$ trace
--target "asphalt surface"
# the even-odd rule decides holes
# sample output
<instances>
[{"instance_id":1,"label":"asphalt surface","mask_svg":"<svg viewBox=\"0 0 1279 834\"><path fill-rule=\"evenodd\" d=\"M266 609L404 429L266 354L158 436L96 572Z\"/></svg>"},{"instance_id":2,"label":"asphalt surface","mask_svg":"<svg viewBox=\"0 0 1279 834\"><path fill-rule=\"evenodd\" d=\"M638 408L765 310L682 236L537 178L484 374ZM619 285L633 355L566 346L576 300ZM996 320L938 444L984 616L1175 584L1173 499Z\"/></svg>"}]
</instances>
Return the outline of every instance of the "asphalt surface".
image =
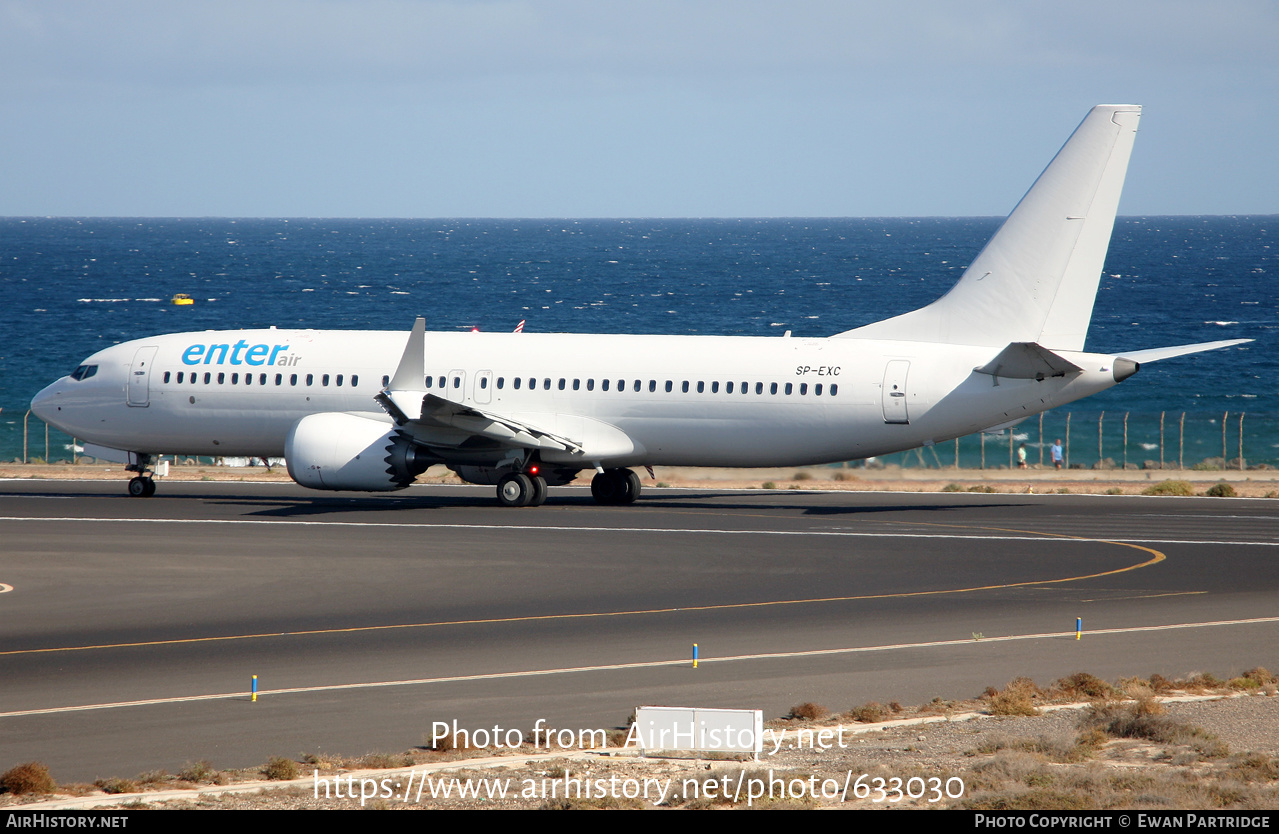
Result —
<instances>
[{"instance_id":1,"label":"asphalt surface","mask_svg":"<svg viewBox=\"0 0 1279 834\"><path fill-rule=\"evenodd\" d=\"M389 753L421 745L436 721L478 729L615 728L641 704L758 708L772 718L805 700L840 711L865 702L971 698L1020 674L1045 683L1078 670L1109 678L1206 671L1224 677L1254 666L1279 667L1279 503L1265 500L1015 495L649 490L631 507L597 507L584 488L552 489L550 503L537 509L500 509L488 488L434 486L377 496L326 495L283 484L162 482L154 499L128 499L117 482L3 481L0 494L0 768L40 759L64 782L169 770L203 758L224 769L262 763L272 755ZM256 704L248 695L255 673L261 690Z\"/></svg>"}]
</instances>

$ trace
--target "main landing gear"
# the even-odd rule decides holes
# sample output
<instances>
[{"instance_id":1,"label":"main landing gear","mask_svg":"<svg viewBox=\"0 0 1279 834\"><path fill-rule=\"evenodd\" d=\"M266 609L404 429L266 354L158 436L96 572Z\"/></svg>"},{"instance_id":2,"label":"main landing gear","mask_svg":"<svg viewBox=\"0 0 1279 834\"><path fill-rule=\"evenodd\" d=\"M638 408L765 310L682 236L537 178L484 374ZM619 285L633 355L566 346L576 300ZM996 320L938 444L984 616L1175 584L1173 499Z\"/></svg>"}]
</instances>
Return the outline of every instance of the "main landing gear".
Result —
<instances>
[{"instance_id":1,"label":"main landing gear","mask_svg":"<svg viewBox=\"0 0 1279 834\"><path fill-rule=\"evenodd\" d=\"M545 502L548 489L546 480L539 474L527 474L520 472L512 472L502 476L497 485L497 497L500 505L510 507L539 506Z\"/></svg>"},{"instance_id":2,"label":"main landing gear","mask_svg":"<svg viewBox=\"0 0 1279 834\"><path fill-rule=\"evenodd\" d=\"M126 470L140 473L128 482L128 492L131 497L152 497L156 491L156 486L152 477L153 472L150 468L153 459L150 454L138 453L136 457L136 463L131 463L126 466Z\"/></svg>"},{"instance_id":3,"label":"main landing gear","mask_svg":"<svg viewBox=\"0 0 1279 834\"><path fill-rule=\"evenodd\" d=\"M592 495L600 505L624 505L633 503L639 496L641 487L640 477L631 470L625 468L607 469L594 476L591 485Z\"/></svg>"},{"instance_id":4,"label":"main landing gear","mask_svg":"<svg viewBox=\"0 0 1279 834\"><path fill-rule=\"evenodd\" d=\"M131 479L128 484L128 491L130 496L135 497L149 497L155 494L156 486L153 478L149 475L143 475Z\"/></svg>"}]
</instances>

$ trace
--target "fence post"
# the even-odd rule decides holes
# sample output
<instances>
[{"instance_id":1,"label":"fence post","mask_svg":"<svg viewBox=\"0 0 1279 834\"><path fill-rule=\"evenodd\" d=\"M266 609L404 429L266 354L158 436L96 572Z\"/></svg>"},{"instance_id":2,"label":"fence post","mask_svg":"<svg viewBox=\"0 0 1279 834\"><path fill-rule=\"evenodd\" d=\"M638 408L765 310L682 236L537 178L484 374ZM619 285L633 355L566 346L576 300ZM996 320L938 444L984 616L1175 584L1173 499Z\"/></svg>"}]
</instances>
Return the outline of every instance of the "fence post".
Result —
<instances>
[{"instance_id":1,"label":"fence post","mask_svg":"<svg viewBox=\"0 0 1279 834\"><path fill-rule=\"evenodd\" d=\"M1242 472L1245 468L1245 461L1243 451L1243 422L1245 413L1240 413L1239 422L1239 453L1240 469Z\"/></svg>"},{"instance_id":2,"label":"fence post","mask_svg":"<svg viewBox=\"0 0 1279 834\"><path fill-rule=\"evenodd\" d=\"M954 460L954 466L957 471L959 468L959 439L960 438L956 437L954 443L955 443Z\"/></svg>"},{"instance_id":3,"label":"fence post","mask_svg":"<svg viewBox=\"0 0 1279 834\"><path fill-rule=\"evenodd\" d=\"M45 429L44 433L45 437L45 452L44 461L46 465L50 463L49 446L49 427L47 423L45 423Z\"/></svg>"},{"instance_id":4,"label":"fence post","mask_svg":"<svg viewBox=\"0 0 1279 834\"><path fill-rule=\"evenodd\" d=\"M1070 439L1071 413L1068 411L1066 425L1066 433L1064 455L1064 468L1068 470L1070 467Z\"/></svg>"},{"instance_id":5,"label":"fence post","mask_svg":"<svg viewBox=\"0 0 1279 834\"><path fill-rule=\"evenodd\" d=\"M1039 451L1038 455L1039 459L1039 466L1042 468L1044 462L1043 458L1044 450L1044 445L1043 441L1044 437L1043 432L1043 422L1044 416L1043 412L1040 412L1038 421L1039 425Z\"/></svg>"},{"instance_id":6,"label":"fence post","mask_svg":"<svg viewBox=\"0 0 1279 834\"><path fill-rule=\"evenodd\" d=\"M1184 434L1185 412L1183 411L1180 416L1179 427L1179 469L1184 470Z\"/></svg>"},{"instance_id":7,"label":"fence post","mask_svg":"<svg viewBox=\"0 0 1279 834\"><path fill-rule=\"evenodd\" d=\"M985 432L979 432L981 449L981 456L980 467L983 471L985 468Z\"/></svg>"},{"instance_id":8,"label":"fence post","mask_svg":"<svg viewBox=\"0 0 1279 834\"><path fill-rule=\"evenodd\" d=\"M1160 438L1159 442L1160 454L1160 470L1164 470L1164 432L1165 412L1161 411L1160 420Z\"/></svg>"},{"instance_id":9,"label":"fence post","mask_svg":"<svg viewBox=\"0 0 1279 834\"><path fill-rule=\"evenodd\" d=\"M1008 445L1009 457L1009 468L1010 470L1014 469L1013 456L1014 458L1013 445L1014 441L1013 438L1014 432L1011 426L1008 431L1009 439Z\"/></svg>"},{"instance_id":10,"label":"fence post","mask_svg":"<svg viewBox=\"0 0 1279 834\"><path fill-rule=\"evenodd\" d=\"M1125 412L1123 423L1123 467L1126 471L1128 462L1127 456L1128 434L1128 419L1129 413Z\"/></svg>"},{"instance_id":11,"label":"fence post","mask_svg":"<svg viewBox=\"0 0 1279 834\"><path fill-rule=\"evenodd\" d=\"M1222 429L1222 445L1223 452L1222 456L1223 462L1223 470L1227 469L1227 462L1228 458L1227 453L1226 429L1229 411L1228 411L1223 414Z\"/></svg>"},{"instance_id":12,"label":"fence post","mask_svg":"<svg viewBox=\"0 0 1279 834\"><path fill-rule=\"evenodd\" d=\"M1100 465L1104 458L1103 449L1103 432L1104 410L1099 414L1098 427L1098 462Z\"/></svg>"},{"instance_id":13,"label":"fence post","mask_svg":"<svg viewBox=\"0 0 1279 834\"><path fill-rule=\"evenodd\" d=\"M28 420L31 413L29 408L24 416L23 425L23 450L22 461L24 465L28 463Z\"/></svg>"}]
</instances>

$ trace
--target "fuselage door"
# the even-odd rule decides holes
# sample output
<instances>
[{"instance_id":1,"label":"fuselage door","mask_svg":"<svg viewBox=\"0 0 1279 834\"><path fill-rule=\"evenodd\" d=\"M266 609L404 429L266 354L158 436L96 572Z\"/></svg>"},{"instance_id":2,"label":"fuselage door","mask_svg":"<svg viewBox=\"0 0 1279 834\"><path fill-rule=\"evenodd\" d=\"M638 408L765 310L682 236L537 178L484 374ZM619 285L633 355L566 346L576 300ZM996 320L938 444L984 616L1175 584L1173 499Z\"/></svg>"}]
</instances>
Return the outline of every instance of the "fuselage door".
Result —
<instances>
[{"instance_id":1,"label":"fuselage door","mask_svg":"<svg viewBox=\"0 0 1279 834\"><path fill-rule=\"evenodd\" d=\"M907 380L910 364L909 360L890 360L887 365L883 381L882 400L882 408L885 423L896 424L909 424L907 398Z\"/></svg>"},{"instance_id":2,"label":"fuselage door","mask_svg":"<svg viewBox=\"0 0 1279 834\"><path fill-rule=\"evenodd\" d=\"M491 402L493 381L492 378L492 371L478 371L475 377L474 399L477 404L487 404Z\"/></svg>"},{"instance_id":3,"label":"fuselage door","mask_svg":"<svg viewBox=\"0 0 1279 834\"><path fill-rule=\"evenodd\" d=\"M454 402L461 403L465 401L466 397L465 381L466 377L466 372L462 370L451 370L448 374L446 388L445 398Z\"/></svg>"},{"instance_id":4,"label":"fuselage door","mask_svg":"<svg viewBox=\"0 0 1279 834\"><path fill-rule=\"evenodd\" d=\"M127 388L127 405L133 407L149 407L149 380L151 369L158 347L154 346L143 346L137 350L130 367Z\"/></svg>"}]
</instances>

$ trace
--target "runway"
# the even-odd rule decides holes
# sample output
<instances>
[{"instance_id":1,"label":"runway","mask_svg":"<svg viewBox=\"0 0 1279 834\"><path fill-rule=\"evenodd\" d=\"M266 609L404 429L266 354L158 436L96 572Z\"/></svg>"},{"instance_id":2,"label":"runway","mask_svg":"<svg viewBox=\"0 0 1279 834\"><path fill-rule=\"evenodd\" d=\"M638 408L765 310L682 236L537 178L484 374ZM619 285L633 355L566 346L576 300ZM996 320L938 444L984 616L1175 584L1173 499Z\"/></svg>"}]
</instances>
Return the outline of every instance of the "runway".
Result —
<instances>
[{"instance_id":1,"label":"runway","mask_svg":"<svg viewBox=\"0 0 1279 834\"><path fill-rule=\"evenodd\" d=\"M224 769L261 763L274 754L393 752L420 745L436 720L466 728L619 727L641 703L756 708L775 718L803 700L842 710L867 702L970 698L1021 674L1043 683L1080 670L1106 677L1209 671L1223 678L1254 666L1279 667L1279 501L1015 495L648 490L633 507L597 507L584 488L553 489L549 504L537 509L499 509L489 488L431 486L378 496L324 495L283 484L164 482L153 499L128 499L117 482L0 481L0 769L36 758L64 782L176 769L203 758ZM248 696L253 674L261 690L256 704Z\"/></svg>"}]
</instances>

